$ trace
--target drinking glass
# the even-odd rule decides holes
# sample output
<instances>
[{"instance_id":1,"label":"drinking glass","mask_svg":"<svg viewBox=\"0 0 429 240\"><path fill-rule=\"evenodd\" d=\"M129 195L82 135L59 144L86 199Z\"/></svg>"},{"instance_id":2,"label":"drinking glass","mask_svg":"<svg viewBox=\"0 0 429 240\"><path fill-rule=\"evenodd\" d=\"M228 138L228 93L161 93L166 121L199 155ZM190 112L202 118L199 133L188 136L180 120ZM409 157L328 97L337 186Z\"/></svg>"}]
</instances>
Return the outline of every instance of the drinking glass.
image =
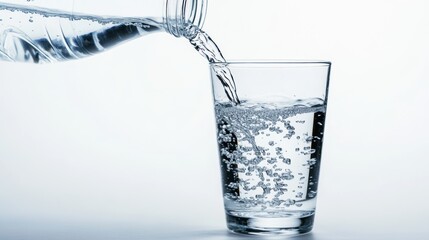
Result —
<instances>
[{"instance_id":1,"label":"drinking glass","mask_svg":"<svg viewBox=\"0 0 429 240\"><path fill-rule=\"evenodd\" d=\"M280 62L230 62L210 64L213 87L217 133L225 210L228 228L234 232L250 234L300 234L309 232L312 228L315 214L321 160L331 63L324 61L284 61ZM230 84L225 84L218 80L219 69L231 71L233 78ZM231 102L226 93L236 91L239 103Z\"/></svg>"}]
</instances>

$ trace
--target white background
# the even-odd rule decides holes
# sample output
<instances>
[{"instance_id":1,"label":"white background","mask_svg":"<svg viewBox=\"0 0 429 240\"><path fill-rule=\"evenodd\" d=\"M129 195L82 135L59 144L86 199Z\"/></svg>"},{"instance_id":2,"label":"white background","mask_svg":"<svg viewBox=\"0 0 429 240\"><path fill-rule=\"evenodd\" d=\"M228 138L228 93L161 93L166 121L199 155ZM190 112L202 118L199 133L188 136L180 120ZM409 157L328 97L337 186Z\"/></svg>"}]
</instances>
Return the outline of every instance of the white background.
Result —
<instances>
[{"instance_id":1,"label":"white background","mask_svg":"<svg viewBox=\"0 0 429 240\"><path fill-rule=\"evenodd\" d=\"M98 236L103 239L155 239L158 229L184 239L206 239L235 238L225 233L208 64L183 40L161 33L135 40L100 55L78 61L43 66L0 63L0 233L1 239L62 239L94 239ZM427 200L429 190L427 177L429 138L427 106L429 102L429 2L425 0L298 1L284 0L210 0L205 30L217 41L227 59L320 59L333 61L327 123L315 230L305 239L385 239L410 235L415 239L426 239L429 233L425 224L429 215Z\"/></svg>"}]
</instances>

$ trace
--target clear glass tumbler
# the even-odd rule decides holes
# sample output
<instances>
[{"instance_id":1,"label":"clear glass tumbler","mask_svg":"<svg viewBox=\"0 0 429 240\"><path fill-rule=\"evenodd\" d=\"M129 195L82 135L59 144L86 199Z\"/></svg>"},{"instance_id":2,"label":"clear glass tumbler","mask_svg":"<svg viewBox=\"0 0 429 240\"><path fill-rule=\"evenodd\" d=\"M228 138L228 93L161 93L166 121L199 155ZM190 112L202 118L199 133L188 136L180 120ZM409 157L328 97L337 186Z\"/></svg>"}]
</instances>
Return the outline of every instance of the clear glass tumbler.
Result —
<instances>
[{"instance_id":1,"label":"clear glass tumbler","mask_svg":"<svg viewBox=\"0 0 429 240\"><path fill-rule=\"evenodd\" d=\"M325 122L329 78L331 63L322 61L302 61L298 62L238 62L212 63L211 67L218 137L224 201L228 228L234 232L250 234L300 234L309 232L313 227ZM229 91L217 78L217 72L224 67L228 67L235 79L236 91L240 100L238 105L231 102L225 93Z\"/></svg>"}]
</instances>

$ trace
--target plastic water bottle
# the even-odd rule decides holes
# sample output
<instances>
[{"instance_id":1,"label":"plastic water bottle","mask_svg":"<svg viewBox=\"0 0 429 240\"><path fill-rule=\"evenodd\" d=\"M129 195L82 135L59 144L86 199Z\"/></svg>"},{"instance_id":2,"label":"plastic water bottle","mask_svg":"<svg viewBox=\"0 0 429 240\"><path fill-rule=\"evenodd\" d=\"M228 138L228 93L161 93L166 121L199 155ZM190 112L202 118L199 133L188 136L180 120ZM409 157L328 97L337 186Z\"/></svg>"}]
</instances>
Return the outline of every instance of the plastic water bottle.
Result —
<instances>
[{"instance_id":1,"label":"plastic water bottle","mask_svg":"<svg viewBox=\"0 0 429 240\"><path fill-rule=\"evenodd\" d=\"M124 42L155 32L166 32L177 37L185 37L191 40L197 33L196 29L202 28L206 12L207 0L132 0L110 1L76 0L0 0L0 60L20 62L45 63L74 59L78 59L102 52Z\"/></svg>"}]
</instances>

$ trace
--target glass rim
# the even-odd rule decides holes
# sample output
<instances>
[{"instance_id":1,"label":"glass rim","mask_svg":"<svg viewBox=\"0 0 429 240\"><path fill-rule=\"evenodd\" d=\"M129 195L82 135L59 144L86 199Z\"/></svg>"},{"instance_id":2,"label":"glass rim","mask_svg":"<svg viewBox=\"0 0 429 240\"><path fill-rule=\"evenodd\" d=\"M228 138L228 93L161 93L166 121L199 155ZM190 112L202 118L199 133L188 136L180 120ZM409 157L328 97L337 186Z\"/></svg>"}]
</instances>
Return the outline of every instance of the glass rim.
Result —
<instances>
[{"instance_id":1,"label":"glass rim","mask_svg":"<svg viewBox=\"0 0 429 240\"><path fill-rule=\"evenodd\" d=\"M332 64L330 61L322 60L228 60L230 61L218 62L211 62L208 64L213 65L219 64L236 65L262 65L260 66L269 65L306 65L304 64L312 65L329 66Z\"/></svg>"}]
</instances>

